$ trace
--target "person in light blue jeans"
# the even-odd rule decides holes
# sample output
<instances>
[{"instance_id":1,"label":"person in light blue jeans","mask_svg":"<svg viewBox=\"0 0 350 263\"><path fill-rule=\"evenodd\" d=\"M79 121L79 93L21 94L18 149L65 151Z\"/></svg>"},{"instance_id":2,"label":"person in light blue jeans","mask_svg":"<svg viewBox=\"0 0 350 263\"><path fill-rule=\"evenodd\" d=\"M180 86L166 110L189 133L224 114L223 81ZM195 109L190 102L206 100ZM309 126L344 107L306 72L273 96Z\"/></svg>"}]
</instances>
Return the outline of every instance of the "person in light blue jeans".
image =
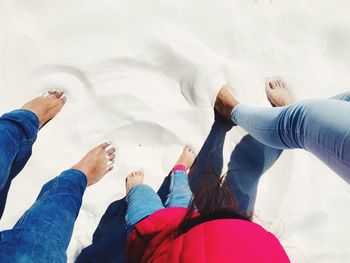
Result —
<instances>
[{"instance_id":1,"label":"person in light blue jeans","mask_svg":"<svg viewBox=\"0 0 350 263\"><path fill-rule=\"evenodd\" d=\"M94 184L113 168L112 164L115 157L115 149L111 147L107 149L109 143L104 143L93 149L78 163L70 169L65 171L44 185L36 201L23 215L17 222L12 229L0 232L0 262L67 262L66 250L72 235L73 227L81 206L83 194L87 186ZM52 91L27 103L20 109L4 114L0 119L0 215L3 214L7 196L12 181L21 171L31 156L32 146L36 139L38 131L61 110L66 101L63 92ZM18 201L22 198L18 196Z\"/></svg>"},{"instance_id":2,"label":"person in light blue jeans","mask_svg":"<svg viewBox=\"0 0 350 263\"><path fill-rule=\"evenodd\" d=\"M222 116L245 129L249 134L259 141L271 147L278 149L295 149L299 148L304 149L312 153L327 165L343 179L350 184L350 93L344 93L328 99L322 100L307 100L297 103L293 103L286 84L281 79L267 82L266 87L267 96L274 108L270 108L254 107L242 104L231 94L228 87L224 86L219 92L216 101L215 108Z\"/></svg>"},{"instance_id":3,"label":"person in light blue jeans","mask_svg":"<svg viewBox=\"0 0 350 263\"><path fill-rule=\"evenodd\" d=\"M128 236L134 228L135 225L143 219L161 209L168 207L180 207L187 208L191 200L192 194L189 184L187 170L190 169L195 159L195 155L193 150L190 147L186 146L183 151L179 159L170 173L170 183L168 196L164 204L164 206L158 194L149 186L143 183L144 179L144 172L140 170L131 173L126 179L126 194L127 210L125 218L126 222L127 232Z\"/></svg>"}]
</instances>

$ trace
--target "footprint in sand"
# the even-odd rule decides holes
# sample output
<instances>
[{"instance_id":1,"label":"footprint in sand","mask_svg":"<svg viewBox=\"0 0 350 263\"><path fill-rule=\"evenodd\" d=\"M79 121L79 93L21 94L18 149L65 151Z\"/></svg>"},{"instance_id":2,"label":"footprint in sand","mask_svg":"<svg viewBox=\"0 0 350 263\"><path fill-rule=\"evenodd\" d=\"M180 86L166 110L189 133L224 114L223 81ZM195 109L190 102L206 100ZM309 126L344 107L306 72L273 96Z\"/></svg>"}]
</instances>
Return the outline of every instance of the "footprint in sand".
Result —
<instances>
[{"instance_id":1,"label":"footprint in sand","mask_svg":"<svg viewBox=\"0 0 350 263\"><path fill-rule=\"evenodd\" d=\"M213 107L218 90L226 83L226 73L229 63L226 59L215 53L197 39L186 32L180 32L181 36L179 38L179 31L175 38L169 33L165 32L164 38L157 43L151 46L151 52L154 59L155 68L162 72L167 76L180 84L181 92L190 105L197 107L204 108Z\"/></svg>"},{"instance_id":2,"label":"footprint in sand","mask_svg":"<svg viewBox=\"0 0 350 263\"><path fill-rule=\"evenodd\" d=\"M104 118L97 118L104 113L99 109L98 98L92 84L89 79L83 71L76 67L65 65L49 64L41 67L34 71L31 78L32 78L30 90L40 94L48 90L56 90L56 89L64 91L65 95L68 99L65 109L61 114L65 116L61 118L62 125L70 125L74 122L74 129L68 134L65 136L71 136L78 140L82 138L79 136L87 131L91 131L91 129L101 123L97 122ZM91 134L95 134L92 131Z\"/></svg>"},{"instance_id":3,"label":"footprint in sand","mask_svg":"<svg viewBox=\"0 0 350 263\"><path fill-rule=\"evenodd\" d=\"M80 98L84 96L91 99L95 98L96 96L93 85L92 84L84 72L78 68L73 66L65 65L51 64L53 65L45 65L39 68L35 71L33 75L34 81L34 85L37 89L39 88L41 92L50 89L60 89L64 91L70 98L74 100Z\"/></svg>"},{"instance_id":4,"label":"footprint in sand","mask_svg":"<svg viewBox=\"0 0 350 263\"><path fill-rule=\"evenodd\" d=\"M151 168L150 163L155 166L158 166L162 153L159 149L164 149L178 145L184 145L183 140L176 134L169 129L152 122L146 121L136 121L110 131L105 137L110 138L117 145L117 150L119 153L120 158L118 162L137 167L137 165L144 165ZM129 156L133 156L131 161ZM151 159L148 157L153 156Z\"/></svg>"},{"instance_id":5,"label":"footprint in sand","mask_svg":"<svg viewBox=\"0 0 350 263\"><path fill-rule=\"evenodd\" d=\"M175 133L170 130L155 123L150 122L146 121L136 121L110 131L105 137L111 138L113 142L114 142L121 147L130 145L153 146L166 146L170 144L176 144L180 145L184 143Z\"/></svg>"}]
</instances>

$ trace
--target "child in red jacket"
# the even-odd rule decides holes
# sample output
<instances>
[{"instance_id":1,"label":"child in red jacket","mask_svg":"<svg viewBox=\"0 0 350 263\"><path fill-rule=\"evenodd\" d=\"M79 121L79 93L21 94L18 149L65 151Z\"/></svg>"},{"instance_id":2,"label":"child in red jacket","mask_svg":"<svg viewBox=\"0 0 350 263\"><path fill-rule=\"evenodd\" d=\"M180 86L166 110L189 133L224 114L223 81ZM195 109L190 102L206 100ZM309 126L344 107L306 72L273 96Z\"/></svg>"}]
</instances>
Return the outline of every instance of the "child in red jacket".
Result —
<instances>
[{"instance_id":1,"label":"child in red jacket","mask_svg":"<svg viewBox=\"0 0 350 263\"><path fill-rule=\"evenodd\" d=\"M194 156L189 148L185 148L184 152L171 174L170 193L164 207L160 199L151 188L143 184L143 172L132 173L127 179L127 196L128 208L126 219L129 233L126 255L127 262L157 262L161 263L192 262L220 263L225 262L254 263L290 262L286 253L276 237L257 224L251 221L253 215L258 183L261 176L271 167L281 154L282 150L270 147L258 141L249 135L244 136L232 152L227 173L222 176L223 160L222 152L226 134L234 125L232 121L225 116L231 113L226 111L225 100L215 104L215 120L211 130L187 177L185 172L193 162ZM193 193L192 200L191 195L190 187Z\"/></svg>"},{"instance_id":2,"label":"child in red jacket","mask_svg":"<svg viewBox=\"0 0 350 263\"><path fill-rule=\"evenodd\" d=\"M228 173L222 176L223 160L222 152L226 133L232 128L232 124L228 122L215 112L215 121L205 142L195 161L194 151L186 147L171 173L171 180L168 198L164 205L153 189L143 183L143 172L139 171L132 173L126 179L127 195L126 199L128 204L126 219L128 232L126 255L126 262L157 262L161 263L192 262L220 263L225 262L270 262L290 262L283 248L276 237L255 223L251 222L259 179L262 174L273 165L283 151L268 147L248 135L244 137L231 154ZM185 171L191 167L188 176Z\"/></svg>"},{"instance_id":3,"label":"child in red jacket","mask_svg":"<svg viewBox=\"0 0 350 263\"><path fill-rule=\"evenodd\" d=\"M128 233L129 235L135 225L143 219L157 211L166 207L180 207L187 208L191 199L192 195L189 185L187 171L192 165L195 159L195 155L193 150L190 147L186 146L171 172L171 180L169 194L164 206L160 198L154 190L150 186L143 184L144 176L143 171L136 171L131 173L126 179L126 193L127 191L126 199L128 206L126 216L126 220Z\"/></svg>"}]
</instances>

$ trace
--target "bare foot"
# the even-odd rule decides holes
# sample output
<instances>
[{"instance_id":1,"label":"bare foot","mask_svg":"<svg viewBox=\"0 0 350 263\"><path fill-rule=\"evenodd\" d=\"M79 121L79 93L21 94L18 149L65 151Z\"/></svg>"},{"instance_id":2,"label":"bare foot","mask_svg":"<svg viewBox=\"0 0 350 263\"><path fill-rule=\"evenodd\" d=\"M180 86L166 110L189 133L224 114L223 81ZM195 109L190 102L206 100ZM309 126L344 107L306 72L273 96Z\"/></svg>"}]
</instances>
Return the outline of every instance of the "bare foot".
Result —
<instances>
[{"instance_id":1,"label":"bare foot","mask_svg":"<svg viewBox=\"0 0 350 263\"><path fill-rule=\"evenodd\" d=\"M60 112L66 102L66 97L65 97L63 92L57 91L51 91L44 95L36 98L26 103L21 109L29 110L36 114L39 119L39 129L43 127L43 126Z\"/></svg>"},{"instance_id":2,"label":"bare foot","mask_svg":"<svg viewBox=\"0 0 350 263\"><path fill-rule=\"evenodd\" d=\"M228 86L223 86L220 90L217 96L214 108L216 111L228 120L231 121L231 113L233 109L239 102L234 98L229 89Z\"/></svg>"},{"instance_id":3,"label":"bare foot","mask_svg":"<svg viewBox=\"0 0 350 263\"><path fill-rule=\"evenodd\" d=\"M126 177L126 195L130 191L132 187L142 184L144 180L144 172L142 171L137 171L133 172Z\"/></svg>"},{"instance_id":4,"label":"bare foot","mask_svg":"<svg viewBox=\"0 0 350 263\"><path fill-rule=\"evenodd\" d=\"M284 81L280 80L273 80L266 82L265 87L267 97L273 107L276 107L289 105L293 103L293 99L291 95L288 90L287 84Z\"/></svg>"},{"instance_id":5,"label":"bare foot","mask_svg":"<svg viewBox=\"0 0 350 263\"><path fill-rule=\"evenodd\" d=\"M196 157L195 153L194 153L193 149L188 146L185 146L181 155L175 165L181 164L186 165L184 166L188 169L191 168L192 165Z\"/></svg>"},{"instance_id":6,"label":"bare foot","mask_svg":"<svg viewBox=\"0 0 350 263\"><path fill-rule=\"evenodd\" d=\"M84 173L87 179L87 187L97 182L105 175L113 169L113 165L115 158L115 148L111 148L108 150L105 149L110 145L110 143L103 143L88 152L84 158L78 163L71 168L76 169Z\"/></svg>"}]
</instances>

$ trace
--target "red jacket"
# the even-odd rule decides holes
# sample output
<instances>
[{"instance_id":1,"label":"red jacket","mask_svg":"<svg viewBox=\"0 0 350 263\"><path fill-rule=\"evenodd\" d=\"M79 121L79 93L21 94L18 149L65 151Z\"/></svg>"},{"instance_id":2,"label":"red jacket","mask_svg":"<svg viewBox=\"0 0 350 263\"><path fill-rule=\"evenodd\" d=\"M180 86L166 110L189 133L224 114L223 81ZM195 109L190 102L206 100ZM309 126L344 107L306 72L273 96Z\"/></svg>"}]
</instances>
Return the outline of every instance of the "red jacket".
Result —
<instances>
[{"instance_id":1,"label":"red jacket","mask_svg":"<svg viewBox=\"0 0 350 263\"><path fill-rule=\"evenodd\" d=\"M192 228L186 233L176 237L174 235L179 225L182 221L186 213L186 208L167 208L158 211L141 221L137 224L128 239L126 253L126 258L127 262L137 262L172 263L178 262L189 263L203 262L208 263L222 263L227 262L250 263L257 263L264 262L268 263L281 262L291 262L278 240L274 235L264 229L259 225L248 221L236 219L222 219L209 221L200 224Z\"/></svg>"}]
</instances>

